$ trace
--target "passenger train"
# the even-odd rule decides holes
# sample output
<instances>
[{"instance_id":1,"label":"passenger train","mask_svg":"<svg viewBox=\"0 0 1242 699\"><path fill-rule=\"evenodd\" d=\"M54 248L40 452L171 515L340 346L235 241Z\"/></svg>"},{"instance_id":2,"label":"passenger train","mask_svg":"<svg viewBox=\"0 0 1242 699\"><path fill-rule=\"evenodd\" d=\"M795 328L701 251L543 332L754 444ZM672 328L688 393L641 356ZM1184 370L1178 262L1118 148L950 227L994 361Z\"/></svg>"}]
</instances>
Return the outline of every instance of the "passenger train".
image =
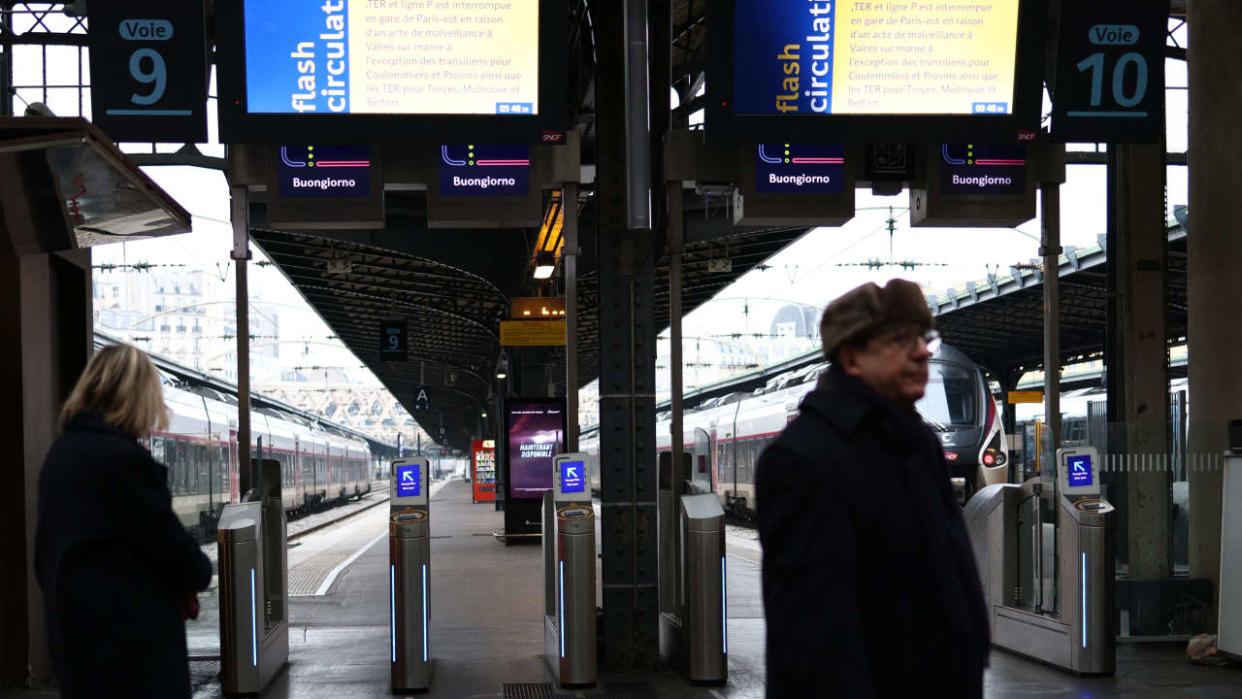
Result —
<instances>
[{"instance_id":1,"label":"passenger train","mask_svg":"<svg viewBox=\"0 0 1242 699\"><path fill-rule=\"evenodd\" d=\"M820 363L781 373L753 392L736 392L709 400L683 414L684 451L691 455L692 478L700 491L717 493L725 509L740 518L753 518L756 505L754 481L755 465L761 453L798 414L800 401L814 386L827 365ZM964 502L977 488L1005 480L1007 456L998 406L980 369L962 353L943 344L929 362L929 378L926 393L916 406L923 418L941 439L950 473L960 501ZM657 415L657 450L664 453L671 450L668 412ZM597 427L582 432L580 450L599 457L599 432ZM592 473L593 487L598 488L598 464Z\"/></svg>"},{"instance_id":2,"label":"passenger train","mask_svg":"<svg viewBox=\"0 0 1242 699\"><path fill-rule=\"evenodd\" d=\"M145 440L155 459L168 467L168 483L175 512L187 529L205 538L213 536L223 503L240 502L237 431L238 410L234 398L204 386L191 390L175 386L172 380L164 376L163 394L170 418L169 427ZM296 515L370 492L370 451L367 443L330 427L281 410L255 407L251 413L252 440L261 448L263 458L279 460L283 479L282 497L287 514Z\"/></svg>"}]
</instances>

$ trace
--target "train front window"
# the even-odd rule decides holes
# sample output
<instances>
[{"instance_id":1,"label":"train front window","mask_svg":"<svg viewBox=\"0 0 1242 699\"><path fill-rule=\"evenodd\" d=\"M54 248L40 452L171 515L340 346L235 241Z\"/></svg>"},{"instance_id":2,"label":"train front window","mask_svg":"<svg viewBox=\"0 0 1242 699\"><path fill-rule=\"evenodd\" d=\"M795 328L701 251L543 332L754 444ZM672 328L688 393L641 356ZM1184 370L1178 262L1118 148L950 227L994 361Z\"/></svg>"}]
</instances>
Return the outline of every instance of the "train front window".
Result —
<instances>
[{"instance_id":1,"label":"train front window","mask_svg":"<svg viewBox=\"0 0 1242 699\"><path fill-rule=\"evenodd\" d=\"M974 427L976 420L976 408L978 401L977 388L973 371L966 367L932 360L929 364L929 377L925 394L916 404L916 408L929 424L938 429L961 428Z\"/></svg>"}]
</instances>

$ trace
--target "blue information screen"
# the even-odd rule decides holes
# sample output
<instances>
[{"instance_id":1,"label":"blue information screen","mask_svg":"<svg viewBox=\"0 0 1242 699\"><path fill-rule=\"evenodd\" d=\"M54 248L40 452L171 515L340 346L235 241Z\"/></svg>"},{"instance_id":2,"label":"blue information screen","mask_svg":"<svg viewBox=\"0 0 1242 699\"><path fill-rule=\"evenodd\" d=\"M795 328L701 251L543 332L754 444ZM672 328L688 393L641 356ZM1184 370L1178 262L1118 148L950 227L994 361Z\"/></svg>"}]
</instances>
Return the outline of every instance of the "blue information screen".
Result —
<instances>
[{"instance_id":1,"label":"blue information screen","mask_svg":"<svg viewBox=\"0 0 1242 699\"><path fill-rule=\"evenodd\" d=\"M756 169L756 191L764 193L841 193L844 187L844 147L837 145L809 145L778 143L768 143L757 146L755 163Z\"/></svg>"},{"instance_id":2,"label":"blue information screen","mask_svg":"<svg viewBox=\"0 0 1242 699\"><path fill-rule=\"evenodd\" d=\"M364 198L371 194L371 163L369 149L364 146L308 146L280 146L279 180L281 197L289 198L312 198L319 199Z\"/></svg>"},{"instance_id":3,"label":"blue information screen","mask_svg":"<svg viewBox=\"0 0 1242 699\"><path fill-rule=\"evenodd\" d=\"M405 464L397 466L396 474L397 482L397 497L419 496L421 492L420 464Z\"/></svg>"},{"instance_id":4,"label":"blue information screen","mask_svg":"<svg viewBox=\"0 0 1242 699\"><path fill-rule=\"evenodd\" d=\"M440 152L440 193L445 196L526 196L530 188L530 155L528 146L517 146L475 145L470 144L463 146L442 145Z\"/></svg>"},{"instance_id":5,"label":"blue information screen","mask_svg":"<svg viewBox=\"0 0 1242 699\"><path fill-rule=\"evenodd\" d=\"M1076 455L1067 457L1068 481L1069 487L1088 486L1093 485L1093 471L1091 461L1091 457L1087 455Z\"/></svg>"},{"instance_id":6,"label":"blue information screen","mask_svg":"<svg viewBox=\"0 0 1242 699\"><path fill-rule=\"evenodd\" d=\"M562 493L580 493L585 491L585 465L583 461L567 461L561 463L560 480L560 488Z\"/></svg>"}]
</instances>

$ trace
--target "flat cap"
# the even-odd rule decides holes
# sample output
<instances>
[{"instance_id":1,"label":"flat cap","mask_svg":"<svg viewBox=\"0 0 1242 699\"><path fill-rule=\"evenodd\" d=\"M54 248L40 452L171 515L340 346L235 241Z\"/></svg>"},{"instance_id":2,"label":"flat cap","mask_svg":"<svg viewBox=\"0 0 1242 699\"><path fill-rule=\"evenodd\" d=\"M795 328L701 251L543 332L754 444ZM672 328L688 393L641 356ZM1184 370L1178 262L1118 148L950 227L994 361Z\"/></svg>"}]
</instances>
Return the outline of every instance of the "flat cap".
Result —
<instances>
[{"instance_id":1,"label":"flat cap","mask_svg":"<svg viewBox=\"0 0 1242 699\"><path fill-rule=\"evenodd\" d=\"M913 326L925 331L933 327L933 319L925 297L917 284L903 279L892 279L882 288L871 282L861 285L831 302L824 311L821 322L821 338L825 356L831 361L835 361L838 350L847 343L867 340L882 332L896 327Z\"/></svg>"}]
</instances>

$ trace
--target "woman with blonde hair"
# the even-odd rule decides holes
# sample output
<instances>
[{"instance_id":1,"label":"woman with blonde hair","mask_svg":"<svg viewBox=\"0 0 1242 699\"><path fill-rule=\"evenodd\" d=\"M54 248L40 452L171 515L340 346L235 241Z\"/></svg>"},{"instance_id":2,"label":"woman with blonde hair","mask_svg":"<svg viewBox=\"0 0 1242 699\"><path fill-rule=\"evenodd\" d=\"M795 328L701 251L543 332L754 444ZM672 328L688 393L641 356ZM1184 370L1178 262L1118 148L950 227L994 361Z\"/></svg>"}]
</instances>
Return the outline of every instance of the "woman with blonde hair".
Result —
<instances>
[{"instance_id":1,"label":"woman with blonde hair","mask_svg":"<svg viewBox=\"0 0 1242 699\"><path fill-rule=\"evenodd\" d=\"M173 512L165 465L156 462L140 440L167 427L168 418L157 370L146 354L126 344L101 348L90 361L61 410L62 433L49 450L40 476L35 566L42 592L50 655L62 697L191 697L183 616L197 613L195 593L208 587L212 573L211 564Z\"/></svg>"}]
</instances>

